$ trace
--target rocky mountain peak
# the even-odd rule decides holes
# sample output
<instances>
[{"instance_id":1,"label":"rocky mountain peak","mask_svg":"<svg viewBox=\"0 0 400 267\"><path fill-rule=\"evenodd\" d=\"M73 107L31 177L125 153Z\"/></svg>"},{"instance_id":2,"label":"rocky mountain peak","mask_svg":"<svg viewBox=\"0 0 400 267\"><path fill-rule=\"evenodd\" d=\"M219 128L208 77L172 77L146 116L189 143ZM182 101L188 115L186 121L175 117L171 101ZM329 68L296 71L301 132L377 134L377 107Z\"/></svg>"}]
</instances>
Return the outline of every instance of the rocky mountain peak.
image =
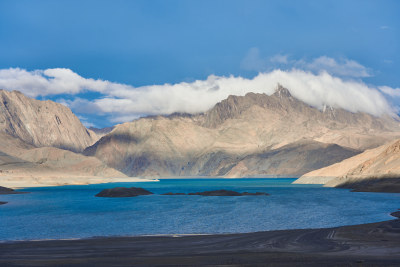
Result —
<instances>
[{"instance_id":1,"label":"rocky mountain peak","mask_svg":"<svg viewBox=\"0 0 400 267\"><path fill-rule=\"evenodd\" d=\"M273 95L278 96L280 98L284 98L284 97L288 98L292 97L292 96L289 90L281 85L281 84L278 83L274 93Z\"/></svg>"},{"instance_id":2,"label":"rocky mountain peak","mask_svg":"<svg viewBox=\"0 0 400 267\"><path fill-rule=\"evenodd\" d=\"M86 129L79 120L68 107L52 101L42 101L29 98L18 91L10 91L0 90L0 132L2 132L18 138L29 144L39 147L50 146L66 149L73 151L81 151L88 146L92 145L98 139L95 133Z\"/></svg>"},{"instance_id":3,"label":"rocky mountain peak","mask_svg":"<svg viewBox=\"0 0 400 267\"><path fill-rule=\"evenodd\" d=\"M231 95L226 99L218 103L211 109L204 114L204 122L203 126L214 128L224 122L225 120L234 118L241 115L247 110L255 106L270 110L287 110L295 107L300 108L306 104L293 97L288 89L279 84L278 84L274 93L270 95L249 92L244 96L237 96Z\"/></svg>"}]
</instances>

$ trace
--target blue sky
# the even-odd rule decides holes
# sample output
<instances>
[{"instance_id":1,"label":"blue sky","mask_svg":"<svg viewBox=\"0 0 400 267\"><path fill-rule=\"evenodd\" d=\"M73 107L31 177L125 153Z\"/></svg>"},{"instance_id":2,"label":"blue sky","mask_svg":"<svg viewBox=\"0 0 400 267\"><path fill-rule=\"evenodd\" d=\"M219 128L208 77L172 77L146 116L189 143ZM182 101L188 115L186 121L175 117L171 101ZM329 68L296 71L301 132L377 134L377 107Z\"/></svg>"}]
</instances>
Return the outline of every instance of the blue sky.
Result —
<instances>
[{"instance_id":1,"label":"blue sky","mask_svg":"<svg viewBox=\"0 0 400 267\"><path fill-rule=\"evenodd\" d=\"M86 123L102 127L150 113L165 113L176 111L191 111L191 108L172 106L181 89L170 96L164 108L153 107L157 112L150 112L145 103L138 103L139 99L163 98L156 94L145 95L139 94L130 95L130 91L156 90L151 85L175 84L183 82L191 84L197 80L206 81L211 74L220 77L238 76L252 80L260 72L270 72L278 68L289 71L294 68L312 72L316 75L323 71L347 81L352 80L376 90L384 86L390 94L382 94L392 106L399 104L400 71L400 1L191 1L35 1L1 0L0 5L0 69L4 71L0 78L0 86L8 90L17 89L14 84L19 84L21 92L27 93L29 82L25 78L24 83L11 82L8 70L17 68L30 74L36 70L43 71L56 68L68 69L82 78L106 81L129 86L123 93L111 93L110 89L91 89L90 85L80 85L79 90L55 89L53 93L47 89L33 87L31 95L39 99L52 99L69 105ZM145 108L119 112L119 106L113 103L111 108L103 109L94 107L85 110L94 100L104 98L118 100L119 105L137 105ZM214 103L226 95L221 94L212 98ZM199 111L210 106L211 102L192 111ZM14 70L14 79L22 79L21 72L17 75ZM48 76L42 73L47 81L59 76ZM119 101L134 97L136 101ZM161 95L164 88L157 88ZM165 94L171 95L167 87ZM187 95L183 99L195 96ZM55 87L61 85L52 83Z\"/></svg>"}]
</instances>

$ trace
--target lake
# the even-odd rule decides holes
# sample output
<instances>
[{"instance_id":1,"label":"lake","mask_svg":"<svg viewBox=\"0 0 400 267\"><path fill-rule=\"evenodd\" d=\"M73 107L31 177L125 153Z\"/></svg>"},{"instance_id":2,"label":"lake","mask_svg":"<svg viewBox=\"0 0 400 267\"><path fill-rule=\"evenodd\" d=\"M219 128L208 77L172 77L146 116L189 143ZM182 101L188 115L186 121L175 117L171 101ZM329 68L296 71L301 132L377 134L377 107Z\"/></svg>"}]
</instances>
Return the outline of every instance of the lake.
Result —
<instances>
[{"instance_id":1,"label":"lake","mask_svg":"<svg viewBox=\"0 0 400 267\"><path fill-rule=\"evenodd\" d=\"M329 227L374 222L392 219L390 213L400 208L400 194L350 192L346 189L325 188L318 185L297 185L290 184L296 179L162 179L158 182L124 183L32 188L22 190L32 193L16 195L0 195L0 201L8 201L8 204L0 206L0 241L19 240L60 239L81 238L101 236L132 236L137 235L238 233L272 230ZM100 198L93 196L103 189L118 186L141 187L151 191L156 195L141 196L130 198ZM267 192L271 196L206 197L202 196L163 196L158 194L169 192L196 192L223 189L241 192Z\"/></svg>"}]
</instances>

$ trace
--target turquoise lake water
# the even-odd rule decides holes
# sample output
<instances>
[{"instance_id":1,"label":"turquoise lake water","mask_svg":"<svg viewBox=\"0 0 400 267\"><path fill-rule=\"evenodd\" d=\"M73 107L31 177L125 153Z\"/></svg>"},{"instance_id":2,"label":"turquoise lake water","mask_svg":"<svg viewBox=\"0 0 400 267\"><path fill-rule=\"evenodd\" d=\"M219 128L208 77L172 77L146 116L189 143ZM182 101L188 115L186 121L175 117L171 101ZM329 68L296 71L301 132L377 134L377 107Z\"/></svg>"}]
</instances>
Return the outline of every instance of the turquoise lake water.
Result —
<instances>
[{"instance_id":1,"label":"turquoise lake water","mask_svg":"<svg viewBox=\"0 0 400 267\"><path fill-rule=\"evenodd\" d=\"M69 186L25 189L30 194L10 195L0 195L0 201L8 201L8 204L0 206L0 241L16 240L61 239L103 236L123 236L165 234L237 233L283 229L312 228L329 227L374 222L393 219L389 214L400 207L400 194L370 193L355 193L345 189L326 188L316 185L292 185L293 179L199 179L175 180L168 179L155 182L103 184L80 186ZM224 189L242 192L267 192L271 196L210 197L196 196L163 196L158 194L169 192L196 192L217 189ZM140 187L153 191L155 195L141 196L130 198L99 198L93 196L103 189L117 186Z\"/></svg>"}]
</instances>

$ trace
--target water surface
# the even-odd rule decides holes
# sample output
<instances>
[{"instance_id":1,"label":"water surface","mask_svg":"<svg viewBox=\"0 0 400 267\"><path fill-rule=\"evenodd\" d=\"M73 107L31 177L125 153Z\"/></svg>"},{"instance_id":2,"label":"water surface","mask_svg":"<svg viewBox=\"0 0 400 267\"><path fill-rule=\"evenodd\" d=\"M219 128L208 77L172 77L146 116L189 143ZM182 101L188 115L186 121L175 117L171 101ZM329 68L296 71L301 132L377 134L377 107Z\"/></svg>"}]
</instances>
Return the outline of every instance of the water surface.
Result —
<instances>
[{"instance_id":1,"label":"water surface","mask_svg":"<svg viewBox=\"0 0 400 267\"><path fill-rule=\"evenodd\" d=\"M0 240L55 239L93 237L98 236L172 234L237 233L283 229L312 228L329 227L374 222L392 219L390 213L400 208L400 194L368 193L355 193L345 189L325 188L318 185L292 185L293 179L270 179L168 179L155 182L102 184L81 186L69 186L26 189L30 194L0 196L0 201L8 201L8 204L0 206ZM210 197L196 196L162 196L157 194L169 192L196 192L217 189L225 189L243 192L267 192L271 196ZM103 189L117 186L142 187L156 194L129 198L98 198L93 196Z\"/></svg>"}]
</instances>

